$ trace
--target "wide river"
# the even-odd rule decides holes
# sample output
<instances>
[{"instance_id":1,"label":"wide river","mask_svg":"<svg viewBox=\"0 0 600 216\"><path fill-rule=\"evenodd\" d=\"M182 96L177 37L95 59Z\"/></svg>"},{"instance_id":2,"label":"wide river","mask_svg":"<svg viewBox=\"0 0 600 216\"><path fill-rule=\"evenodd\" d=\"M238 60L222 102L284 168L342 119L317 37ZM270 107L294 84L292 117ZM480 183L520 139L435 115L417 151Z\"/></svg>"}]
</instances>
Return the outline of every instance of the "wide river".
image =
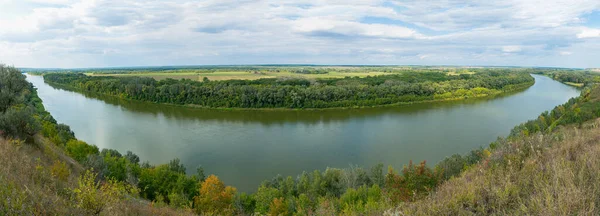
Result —
<instances>
[{"instance_id":1,"label":"wide river","mask_svg":"<svg viewBox=\"0 0 600 216\"><path fill-rule=\"evenodd\" d=\"M534 75L536 82L532 87L517 93L490 98L438 103L430 103L391 107L356 109L312 111L230 111L197 109L122 100L111 97L88 95L57 89L45 84L42 77L27 75L27 80L35 85L46 108L58 122L70 125L78 138L101 148L115 149L123 153L129 150L140 156L141 160L156 164L166 163L173 158L179 158L185 165L189 173L194 173L197 166L202 165L207 173L218 175L226 184L235 186L242 191L254 191L263 180L268 180L279 174L286 176L297 176L304 171L323 170L328 167L347 168L350 164L368 168L378 163L400 168L411 160L417 162L425 160L431 165L455 153L463 154L481 146L486 146L500 136L506 136L515 125L537 117L542 111L549 110L580 94L578 90L543 76Z\"/></svg>"}]
</instances>

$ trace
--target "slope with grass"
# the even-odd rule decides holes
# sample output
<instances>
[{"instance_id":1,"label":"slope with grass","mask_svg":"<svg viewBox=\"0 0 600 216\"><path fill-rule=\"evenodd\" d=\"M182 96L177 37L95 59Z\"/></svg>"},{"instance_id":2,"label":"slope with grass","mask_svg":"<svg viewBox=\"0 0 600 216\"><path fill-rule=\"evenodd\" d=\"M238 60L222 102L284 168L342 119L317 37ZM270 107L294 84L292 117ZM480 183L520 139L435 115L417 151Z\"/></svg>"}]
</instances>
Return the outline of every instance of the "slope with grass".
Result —
<instances>
[{"instance_id":1,"label":"slope with grass","mask_svg":"<svg viewBox=\"0 0 600 216\"><path fill-rule=\"evenodd\" d=\"M442 184L425 199L410 203L404 203L388 212L401 215L600 215L600 118L600 87L596 86L583 92L579 98L571 100L564 105L559 106L549 113L543 113L538 119L530 121L515 128L508 139L491 145L491 154L459 175Z\"/></svg>"},{"instance_id":2,"label":"slope with grass","mask_svg":"<svg viewBox=\"0 0 600 216\"><path fill-rule=\"evenodd\" d=\"M113 178L107 178L112 173L101 173L92 171L91 166L78 162L91 155L98 154L98 149L75 139L68 126L56 123L50 114L46 112L32 85L25 81L25 76L16 69L0 65L0 215L181 215L190 214L190 211L178 210L166 207L156 207L150 202L141 198L136 187L124 181L118 181ZM105 161L104 165L114 165Z\"/></svg>"}]
</instances>

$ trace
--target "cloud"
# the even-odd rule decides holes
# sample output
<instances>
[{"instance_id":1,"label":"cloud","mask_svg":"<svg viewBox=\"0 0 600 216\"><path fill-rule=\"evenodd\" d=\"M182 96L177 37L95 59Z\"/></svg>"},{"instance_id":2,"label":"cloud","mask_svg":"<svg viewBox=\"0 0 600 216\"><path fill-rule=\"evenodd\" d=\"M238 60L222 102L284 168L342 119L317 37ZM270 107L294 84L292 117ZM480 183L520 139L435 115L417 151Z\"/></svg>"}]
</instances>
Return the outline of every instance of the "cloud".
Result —
<instances>
[{"instance_id":1,"label":"cloud","mask_svg":"<svg viewBox=\"0 0 600 216\"><path fill-rule=\"evenodd\" d=\"M408 28L396 26L392 26L380 24L365 24L357 22L340 21L323 19L318 17L316 18L307 18L294 20L293 31L309 35L326 36L338 37L343 36L358 36L382 38L415 38L420 35L414 30Z\"/></svg>"},{"instance_id":2,"label":"cloud","mask_svg":"<svg viewBox=\"0 0 600 216\"><path fill-rule=\"evenodd\" d=\"M531 0L481 1L434 0L430 1L408 0L397 1L375 0L320 1L314 0L209 0L203 1L183 0L161 1L121 0L63 0L43 1L39 0L13 1L0 0L0 47L0 61L18 66L39 67L85 67L141 65L303 63L326 64L412 64L525 65L591 67L600 67L599 63L589 59L600 51L600 30L584 26L588 23L586 16L600 9L600 2L585 0L550 0L542 2ZM570 53L573 58L556 58Z\"/></svg>"},{"instance_id":3,"label":"cloud","mask_svg":"<svg viewBox=\"0 0 600 216\"><path fill-rule=\"evenodd\" d=\"M593 38L600 37L600 29L584 28L581 32L577 34L577 38L583 39L584 38Z\"/></svg>"},{"instance_id":4,"label":"cloud","mask_svg":"<svg viewBox=\"0 0 600 216\"><path fill-rule=\"evenodd\" d=\"M508 53L512 53L521 52L522 50L523 49L519 46L513 45L509 46L504 46L502 47L502 51Z\"/></svg>"},{"instance_id":5,"label":"cloud","mask_svg":"<svg viewBox=\"0 0 600 216\"><path fill-rule=\"evenodd\" d=\"M566 56L571 55L574 53L567 51L561 51L559 54L563 56Z\"/></svg>"}]
</instances>

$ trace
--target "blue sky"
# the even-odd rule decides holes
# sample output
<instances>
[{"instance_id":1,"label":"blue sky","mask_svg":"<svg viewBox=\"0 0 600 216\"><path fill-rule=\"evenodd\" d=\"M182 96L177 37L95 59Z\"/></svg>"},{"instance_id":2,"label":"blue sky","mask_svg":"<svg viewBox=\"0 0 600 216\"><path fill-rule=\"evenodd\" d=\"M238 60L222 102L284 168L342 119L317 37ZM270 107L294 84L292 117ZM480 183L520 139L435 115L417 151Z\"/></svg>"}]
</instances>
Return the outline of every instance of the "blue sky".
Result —
<instances>
[{"instance_id":1,"label":"blue sky","mask_svg":"<svg viewBox=\"0 0 600 216\"><path fill-rule=\"evenodd\" d=\"M356 64L433 65L546 66L587 68L600 66L600 0L505 0L501 1L415 0L390 1L376 0L270 0L208 0L204 1L176 0L0 0L0 62L21 67L104 67L127 66L246 64Z\"/></svg>"}]
</instances>

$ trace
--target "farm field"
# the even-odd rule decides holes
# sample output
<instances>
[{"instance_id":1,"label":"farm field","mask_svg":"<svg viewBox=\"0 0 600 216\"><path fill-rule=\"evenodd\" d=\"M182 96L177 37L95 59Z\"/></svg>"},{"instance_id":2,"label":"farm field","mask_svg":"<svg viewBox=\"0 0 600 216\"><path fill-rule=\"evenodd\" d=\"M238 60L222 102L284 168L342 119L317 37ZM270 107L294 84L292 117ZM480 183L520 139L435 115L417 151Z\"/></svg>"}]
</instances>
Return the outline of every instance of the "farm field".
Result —
<instances>
[{"instance_id":1,"label":"farm field","mask_svg":"<svg viewBox=\"0 0 600 216\"><path fill-rule=\"evenodd\" d=\"M241 80L254 80L264 78L277 78L281 77L300 78L310 79L323 78L341 78L349 76L352 77L361 77L391 74L394 73L376 72L338 72L334 71L323 74L304 74L289 72L281 72L261 71L257 72L235 71L220 71L218 72L159 72L137 73L117 73L113 74L105 73L85 73L86 75L93 76L128 76L151 77L157 80L161 80L169 78L176 79L186 79L202 81L205 76L210 80L216 81L225 80L232 80L236 79Z\"/></svg>"}]
</instances>

